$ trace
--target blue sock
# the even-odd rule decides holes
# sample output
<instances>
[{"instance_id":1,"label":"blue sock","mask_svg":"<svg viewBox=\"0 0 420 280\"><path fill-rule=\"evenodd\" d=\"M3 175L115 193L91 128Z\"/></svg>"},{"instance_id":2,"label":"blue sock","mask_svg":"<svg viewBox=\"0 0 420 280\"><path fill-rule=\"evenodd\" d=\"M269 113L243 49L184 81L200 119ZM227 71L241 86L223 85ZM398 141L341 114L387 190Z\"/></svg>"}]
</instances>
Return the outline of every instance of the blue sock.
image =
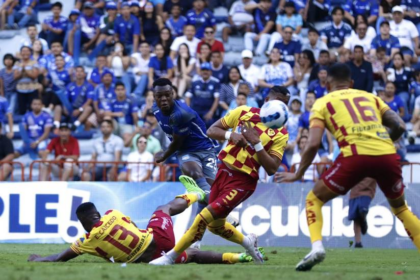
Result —
<instances>
[{"instance_id":1,"label":"blue sock","mask_svg":"<svg viewBox=\"0 0 420 280\"><path fill-rule=\"evenodd\" d=\"M203 177L196 180L195 180L197 184L202 190L206 192L206 197L205 199L207 205L208 201L210 193L211 186L210 185L207 181L206 178Z\"/></svg>"}]
</instances>

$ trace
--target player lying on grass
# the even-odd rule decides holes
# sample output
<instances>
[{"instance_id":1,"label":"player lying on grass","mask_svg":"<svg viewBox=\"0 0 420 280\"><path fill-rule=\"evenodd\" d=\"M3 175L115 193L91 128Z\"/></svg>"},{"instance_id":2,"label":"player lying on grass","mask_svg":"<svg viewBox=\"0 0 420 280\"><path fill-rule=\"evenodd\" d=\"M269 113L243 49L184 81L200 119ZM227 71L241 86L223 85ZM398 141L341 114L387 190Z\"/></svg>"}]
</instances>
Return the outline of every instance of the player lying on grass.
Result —
<instances>
[{"instance_id":1,"label":"player lying on grass","mask_svg":"<svg viewBox=\"0 0 420 280\"><path fill-rule=\"evenodd\" d=\"M84 203L79 206L76 211L77 216L87 233L78 239L67 249L61 253L44 257L37 255L30 255L28 261L35 262L65 262L85 253L104 258L105 260L109 261L125 263L138 263L143 262L147 263L161 256L163 252L167 252L175 246L175 238L171 216L176 215L181 213L192 204L200 200L204 200L206 194L197 186L196 191L185 195L178 196L172 201L165 205L158 207L152 216L145 230L139 229L130 219L122 213L116 210L108 210L102 218L94 204L90 202ZM196 249L187 249L176 260L177 263L189 263L193 262L203 264L232 264L240 262L251 262L253 258L244 253L240 254L234 253L222 253L207 251L200 251ZM191 180L193 179L183 177L182 180Z\"/></svg>"},{"instance_id":2,"label":"player lying on grass","mask_svg":"<svg viewBox=\"0 0 420 280\"><path fill-rule=\"evenodd\" d=\"M328 129L338 141L341 153L332 167L325 172L306 197L306 214L312 245L312 251L297 265L296 270L303 271L309 270L315 265L323 261L325 257L325 252L322 242L322 233L323 221L321 208L324 204L340 195L344 195L366 177L374 178L390 204L392 212L401 220L408 234L416 247L420 250L420 221L409 209L405 201L401 167L393 142L400 138L405 131L405 125L402 119L393 111L378 97L370 93L352 89L351 70L346 64L336 64L329 69L327 87L329 94L317 100L311 110L309 140L303 153L301 163L296 174L286 173L281 174L282 181L295 181L300 180L307 169L311 164L318 150L324 130Z\"/></svg>"}]
</instances>

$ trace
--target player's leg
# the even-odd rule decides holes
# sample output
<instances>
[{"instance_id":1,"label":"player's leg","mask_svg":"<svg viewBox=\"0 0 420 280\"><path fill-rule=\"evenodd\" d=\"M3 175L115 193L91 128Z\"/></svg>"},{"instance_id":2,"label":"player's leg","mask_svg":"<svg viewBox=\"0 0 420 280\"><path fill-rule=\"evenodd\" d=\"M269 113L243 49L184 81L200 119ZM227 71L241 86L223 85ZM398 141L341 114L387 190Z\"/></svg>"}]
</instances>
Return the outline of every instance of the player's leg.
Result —
<instances>
[{"instance_id":1,"label":"player's leg","mask_svg":"<svg viewBox=\"0 0 420 280\"><path fill-rule=\"evenodd\" d=\"M176 261L176 263L186 263L209 264L226 264L245 263L252 262L252 257L244 253L222 253L211 251L202 251L195 249L190 248L185 251Z\"/></svg>"},{"instance_id":2,"label":"player's leg","mask_svg":"<svg viewBox=\"0 0 420 280\"><path fill-rule=\"evenodd\" d=\"M354 222L353 226L355 235L355 248L363 248L363 246L361 240L362 233L361 232L361 221L359 219L355 219Z\"/></svg>"}]
</instances>

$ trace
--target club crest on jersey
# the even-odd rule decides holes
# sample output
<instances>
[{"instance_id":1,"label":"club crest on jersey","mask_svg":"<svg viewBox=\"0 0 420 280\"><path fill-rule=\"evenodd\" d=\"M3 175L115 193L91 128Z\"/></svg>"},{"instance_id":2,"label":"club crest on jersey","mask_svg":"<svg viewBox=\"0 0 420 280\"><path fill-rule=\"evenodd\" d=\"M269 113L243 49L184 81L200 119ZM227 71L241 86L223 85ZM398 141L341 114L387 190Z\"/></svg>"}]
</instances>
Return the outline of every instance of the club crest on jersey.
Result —
<instances>
[{"instance_id":1,"label":"club crest on jersey","mask_svg":"<svg viewBox=\"0 0 420 280\"><path fill-rule=\"evenodd\" d=\"M267 131L268 136L272 137L273 136L275 135L275 131L272 129L268 129L268 133Z\"/></svg>"}]
</instances>

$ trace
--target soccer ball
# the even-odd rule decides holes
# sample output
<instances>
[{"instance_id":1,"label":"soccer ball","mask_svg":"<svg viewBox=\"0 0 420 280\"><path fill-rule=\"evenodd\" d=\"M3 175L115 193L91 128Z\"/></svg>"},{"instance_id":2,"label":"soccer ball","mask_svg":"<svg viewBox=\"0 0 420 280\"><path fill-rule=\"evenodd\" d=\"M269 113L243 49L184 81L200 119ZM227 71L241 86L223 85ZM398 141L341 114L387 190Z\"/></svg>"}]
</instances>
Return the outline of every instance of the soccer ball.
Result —
<instances>
[{"instance_id":1,"label":"soccer ball","mask_svg":"<svg viewBox=\"0 0 420 280\"><path fill-rule=\"evenodd\" d=\"M273 129L277 129L283 127L286 123L288 119L289 113L287 105L282 102L282 101L277 100L273 100L265 103L262 107L260 111L260 117L263 124L269 128Z\"/></svg>"}]
</instances>

